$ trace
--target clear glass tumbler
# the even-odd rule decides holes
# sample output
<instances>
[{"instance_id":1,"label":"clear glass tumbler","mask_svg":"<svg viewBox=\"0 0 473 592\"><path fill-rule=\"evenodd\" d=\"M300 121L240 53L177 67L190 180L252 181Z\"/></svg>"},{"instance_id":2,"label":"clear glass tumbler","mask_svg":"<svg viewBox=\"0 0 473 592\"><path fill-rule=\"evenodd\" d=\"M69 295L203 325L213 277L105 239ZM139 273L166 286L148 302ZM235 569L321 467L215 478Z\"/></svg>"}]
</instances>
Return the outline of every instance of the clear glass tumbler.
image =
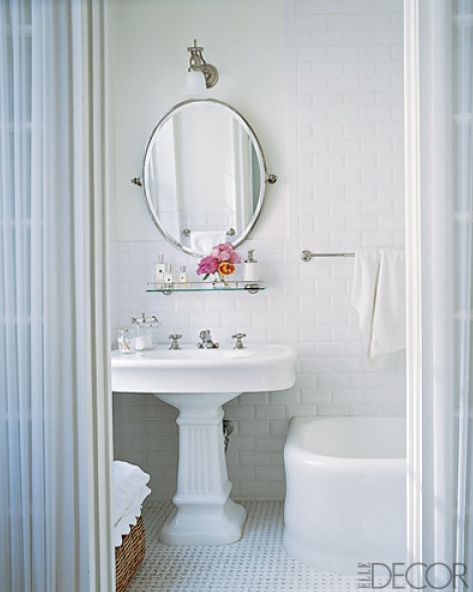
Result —
<instances>
[{"instance_id":1,"label":"clear glass tumbler","mask_svg":"<svg viewBox=\"0 0 473 592\"><path fill-rule=\"evenodd\" d=\"M127 328L123 328L118 332L117 339L118 347L119 351L123 354L131 354L135 353L135 333L134 329Z\"/></svg>"}]
</instances>

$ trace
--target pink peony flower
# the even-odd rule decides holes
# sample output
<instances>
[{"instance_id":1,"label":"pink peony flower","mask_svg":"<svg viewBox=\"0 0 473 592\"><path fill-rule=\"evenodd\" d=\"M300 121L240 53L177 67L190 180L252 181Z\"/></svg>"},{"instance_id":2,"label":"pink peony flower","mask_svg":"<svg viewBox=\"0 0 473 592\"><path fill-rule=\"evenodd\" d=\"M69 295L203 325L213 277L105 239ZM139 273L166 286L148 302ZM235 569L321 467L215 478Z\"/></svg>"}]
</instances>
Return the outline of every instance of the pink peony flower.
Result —
<instances>
[{"instance_id":1,"label":"pink peony flower","mask_svg":"<svg viewBox=\"0 0 473 592\"><path fill-rule=\"evenodd\" d=\"M213 247L210 255L202 258L198 265L197 272L198 275L204 275L206 280L208 275L213 274L217 272L221 263L237 264L241 262L241 258L230 243L221 243Z\"/></svg>"},{"instance_id":2,"label":"pink peony flower","mask_svg":"<svg viewBox=\"0 0 473 592\"><path fill-rule=\"evenodd\" d=\"M240 263L241 259L239 255L235 252L233 246L229 243L221 243L213 248L211 255L217 258L219 262L223 262Z\"/></svg>"},{"instance_id":3,"label":"pink peony flower","mask_svg":"<svg viewBox=\"0 0 473 592\"><path fill-rule=\"evenodd\" d=\"M228 250L223 250L218 253L217 258L219 262L229 261L231 257L231 252Z\"/></svg>"},{"instance_id":4,"label":"pink peony flower","mask_svg":"<svg viewBox=\"0 0 473 592\"><path fill-rule=\"evenodd\" d=\"M213 274L213 273L217 272L218 267L218 263L219 263L217 259L211 256L206 257L202 258L198 265L196 273L199 275Z\"/></svg>"},{"instance_id":5,"label":"pink peony flower","mask_svg":"<svg viewBox=\"0 0 473 592\"><path fill-rule=\"evenodd\" d=\"M230 263L234 264L241 263L241 258L239 254L236 251L232 250L230 254L230 260L229 258Z\"/></svg>"}]
</instances>

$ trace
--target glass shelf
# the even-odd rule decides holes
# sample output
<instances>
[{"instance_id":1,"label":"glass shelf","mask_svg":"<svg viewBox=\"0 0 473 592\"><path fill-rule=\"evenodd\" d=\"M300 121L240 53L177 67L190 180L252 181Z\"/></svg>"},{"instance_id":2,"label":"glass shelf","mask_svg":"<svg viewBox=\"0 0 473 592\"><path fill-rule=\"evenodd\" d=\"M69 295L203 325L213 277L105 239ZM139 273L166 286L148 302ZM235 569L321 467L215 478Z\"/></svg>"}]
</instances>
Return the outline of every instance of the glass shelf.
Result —
<instances>
[{"instance_id":1,"label":"glass shelf","mask_svg":"<svg viewBox=\"0 0 473 592\"><path fill-rule=\"evenodd\" d=\"M251 294L255 294L262 290L266 289L262 282L247 282L235 280L227 280L226 285L222 282L201 281L189 282L185 284L174 283L167 286L153 282L148 282L146 292L151 293L161 293L165 295L169 295L173 293L198 292L220 292L245 291Z\"/></svg>"}]
</instances>

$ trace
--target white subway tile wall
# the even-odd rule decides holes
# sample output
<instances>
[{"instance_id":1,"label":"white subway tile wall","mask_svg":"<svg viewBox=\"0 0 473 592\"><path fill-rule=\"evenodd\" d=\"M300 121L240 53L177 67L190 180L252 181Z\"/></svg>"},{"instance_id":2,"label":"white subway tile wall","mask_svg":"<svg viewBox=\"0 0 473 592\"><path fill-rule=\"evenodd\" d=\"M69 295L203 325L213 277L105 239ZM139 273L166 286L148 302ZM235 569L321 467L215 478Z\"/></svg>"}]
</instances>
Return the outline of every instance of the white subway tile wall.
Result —
<instances>
[{"instance_id":1,"label":"white subway tile wall","mask_svg":"<svg viewBox=\"0 0 473 592\"><path fill-rule=\"evenodd\" d=\"M200 330L208 327L222 344L229 344L231 335L239 330L248 334L247 343L269 341L294 344L299 353L297 382L290 391L244 394L225 406L226 417L234 421L235 428L227 455L234 497L278 499L284 495L283 447L290 417L309 415L404 415L405 381L404 357L400 354L391 358L381 370L367 368L361 336L350 300L353 259L300 261L300 251L305 248L317 251L352 251L358 247L403 246L403 159L402 0L290 0L286 6L287 51L291 58L289 124L291 129L292 179L286 179L291 205L290 237L278 239L251 239L240 249L255 248L268 289L256 295L220 293L166 296L144 292L146 282L150 280L158 251L164 253L168 261L195 268L196 260L181 254L159 238L151 242L113 242L111 271L112 319L114 333L129 322L131 315L142 311L159 316L161 342L166 343L169 332L183 333L183 342L194 346ZM151 395L114 394L115 456L138 464L152 475L153 498L169 498L175 491L177 449L176 411ZM272 207L270 196L265 207Z\"/></svg>"}]
</instances>

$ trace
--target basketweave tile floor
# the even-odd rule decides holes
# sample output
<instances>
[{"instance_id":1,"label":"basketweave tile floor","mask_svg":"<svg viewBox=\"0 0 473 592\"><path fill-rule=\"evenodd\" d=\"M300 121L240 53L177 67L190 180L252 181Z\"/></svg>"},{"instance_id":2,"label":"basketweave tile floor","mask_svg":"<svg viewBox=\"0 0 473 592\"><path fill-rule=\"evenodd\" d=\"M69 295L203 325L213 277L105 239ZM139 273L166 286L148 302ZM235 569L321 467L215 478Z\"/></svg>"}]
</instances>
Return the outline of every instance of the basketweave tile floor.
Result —
<instances>
[{"instance_id":1,"label":"basketweave tile floor","mask_svg":"<svg viewBox=\"0 0 473 592\"><path fill-rule=\"evenodd\" d=\"M164 521L173 511L172 502L163 502L145 507L144 516L147 539L147 550L146 557L126 592L343 592L357 591L357 578L316 572L288 555L283 546L283 502L273 501L248 501L242 503L247 508L248 515L242 539L235 544L222 546L168 546L158 542L158 533Z\"/></svg>"}]
</instances>

